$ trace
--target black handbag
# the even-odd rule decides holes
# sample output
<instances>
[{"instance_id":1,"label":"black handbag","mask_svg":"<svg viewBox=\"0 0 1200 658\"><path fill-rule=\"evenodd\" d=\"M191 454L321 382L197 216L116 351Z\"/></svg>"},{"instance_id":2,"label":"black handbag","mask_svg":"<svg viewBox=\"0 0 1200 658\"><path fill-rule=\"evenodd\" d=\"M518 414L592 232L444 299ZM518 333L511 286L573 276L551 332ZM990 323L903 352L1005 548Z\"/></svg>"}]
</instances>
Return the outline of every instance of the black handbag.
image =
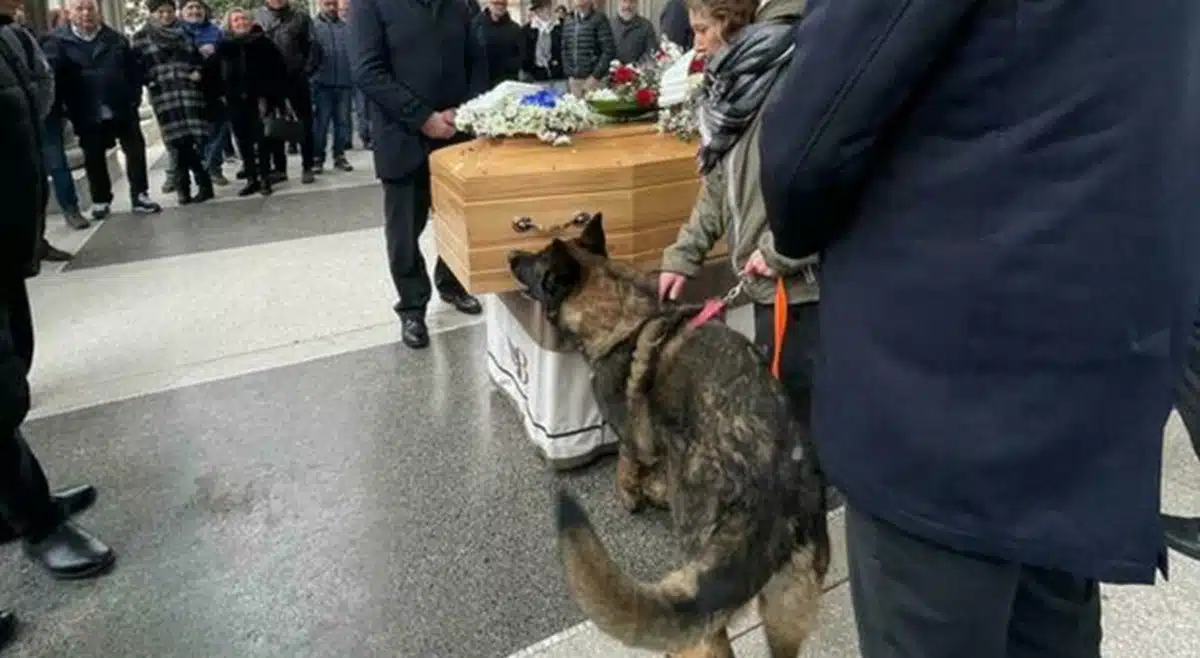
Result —
<instances>
[{"instance_id":1,"label":"black handbag","mask_svg":"<svg viewBox=\"0 0 1200 658\"><path fill-rule=\"evenodd\" d=\"M264 136L269 139L287 142L301 142L303 125L293 115L278 111L263 118Z\"/></svg>"}]
</instances>

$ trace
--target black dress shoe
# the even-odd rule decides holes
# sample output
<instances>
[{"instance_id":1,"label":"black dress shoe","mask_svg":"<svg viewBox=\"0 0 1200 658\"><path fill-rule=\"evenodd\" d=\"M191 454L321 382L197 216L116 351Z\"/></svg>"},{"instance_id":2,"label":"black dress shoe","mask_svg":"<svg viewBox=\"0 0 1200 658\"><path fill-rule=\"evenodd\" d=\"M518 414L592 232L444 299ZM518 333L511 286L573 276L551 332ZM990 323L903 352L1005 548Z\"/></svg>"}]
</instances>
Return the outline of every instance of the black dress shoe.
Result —
<instances>
[{"instance_id":1,"label":"black dress shoe","mask_svg":"<svg viewBox=\"0 0 1200 658\"><path fill-rule=\"evenodd\" d=\"M457 310L462 313L470 315L477 315L482 313L482 307L477 298L464 291L448 293L444 292L440 294L441 299L452 306Z\"/></svg>"},{"instance_id":2,"label":"black dress shoe","mask_svg":"<svg viewBox=\"0 0 1200 658\"><path fill-rule=\"evenodd\" d=\"M402 330L402 340L405 345L412 349L421 349L429 346L429 337L427 328L424 320L419 318L401 318Z\"/></svg>"},{"instance_id":3,"label":"black dress shoe","mask_svg":"<svg viewBox=\"0 0 1200 658\"><path fill-rule=\"evenodd\" d=\"M45 569L55 578L63 580L71 580L82 579L100 575L111 567L115 561L115 555L109 547L86 531L67 520L47 536L36 542L25 541L24 549L27 557Z\"/></svg>"},{"instance_id":4,"label":"black dress shoe","mask_svg":"<svg viewBox=\"0 0 1200 658\"><path fill-rule=\"evenodd\" d=\"M16 634L17 624L17 620L15 614L10 610L0 610L0 650L3 650L14 638Z\"/></svg>"},{"instance_id":5,"label":"black dress shoe","mask_svg":"<svg viewBox=\"0 0 1200 658\"><path fill-rule=\"evenodd\" d=\"M1163 514L1162 519L1165 531L1166 543L1169 547L1184 555L1193 559L1200 560L1200 518L1179 517Z\"/></svg>"},{"instance_id":6,"label":"black dress shoe","mask_svg":"<svg viewBox=\"0 0 1200 658\"><path fill-rule=\"evenodd\" d=\"M196 196L192 199L192 203L202 203L212 199L215 197L215 191L211 182L207 185L201 185L198 190Z\"/></svg>"},{"instance_id":7,"label":"black dress shoe","mask_svg":"<svg viewBox=\"0 0 1200 658\"><path fill-rule=\"evenodd\" d=\"M52 494L52 502L59 507L64 518L70 518L85 511L94 505L98 495L96 489L90 485L82 485L57 491ZM12 528L6 524L0 524L0 545L19 539L19 534Z\"/></svg>"},{"instance_id":8,"label":"black dress shoe","mask_svg":"<svg viewBox=\"0 0 1200 658\"><path fill-rule=\"evenodd\" d=\"M250 180L244 187L237 192L237 196L244 197L259 193L262 189L261 183L257 180Z\"/></svg>"}]
</instances>

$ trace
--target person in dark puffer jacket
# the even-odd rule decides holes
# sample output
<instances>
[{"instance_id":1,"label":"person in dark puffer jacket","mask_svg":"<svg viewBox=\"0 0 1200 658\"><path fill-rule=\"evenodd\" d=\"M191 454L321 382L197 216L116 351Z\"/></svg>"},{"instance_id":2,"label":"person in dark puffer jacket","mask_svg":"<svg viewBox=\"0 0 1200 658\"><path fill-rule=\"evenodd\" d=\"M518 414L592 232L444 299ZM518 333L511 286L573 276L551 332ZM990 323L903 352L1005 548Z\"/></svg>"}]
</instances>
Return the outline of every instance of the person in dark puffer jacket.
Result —
<instances>
[{"instance_id":1,"label":"person in dark puffer jacket","mask_svg":"<svg viewBox=\"0 0 1200 658\"><path fill-rule=\"evenodd\" d=\"M615 40L610 22L603 12L596 8L592 0L575 0L575 7L566 20L563 29L563 53L562 57L564 72L568 79L568 88L573 95L582 96L585 92L602 86L616 53Z\"/></svg>"},{"instance_id":2,"label":"person in dark puffer jacket","mask_svg":"<svg viewBox=\"0 0 1200 658\"><path fill-rule=\"evenodd\" d=\"M270 195L272 191L270 164L275 145L264 136L263 117L281 108L286 102L286 65L283 55L258 25L252 25L249 14L240 7L228 11L228 35L217 47L215 54L206 61L206 76L216 81L223 94L233 131L243 162L246 184L238 193L239 197L254 194Z\"/></svg>"},{"instance_id":3,"label":"person in dark puffer jacket","mask_svg":"<svg viewBox=\"0 0 1200 658\"><path fill-rule=\"evenodd\" d=\"M65 117L71 123L83 154L92 203L92 219L101 220L110 216L113 188L108 168L108 149L119 143L125 159L125 177L128 183L133 213L156 214L163 209L148 196L148 172L145 137L141 130L138 110L142 97L142 71L128 38L103 22L95 0L68 0L69 20L51 33L42 43L53 70Z\"/></svg>"},{"instance_id":4,"label":"person in dark puffer jacket","mask_svg":"<svg viewBox=\"0 0 1200 658\"><path fill-rule=\"evenodd\" d=\"M95 490L86 486L52 495L42 467L23 436L21 427L30 408L29 372L33 356L33 331L26 279L39 271L39 251L48 197L48 172L43 161L41 123L50 110L54 87L48 65L34 37L13 23L13 14L21 4L15 0L0 0L0 154L0 195L6 205L0 216L0 543L21 539L26 556L58 578L84 578L103 573L116 559L109 548L67 519L70 515L89 507L95 500ZM16 621L12 611L0 610L0 650L15 636Z\"/></svg>"},{"instance_id":5,"label":"person in dark puffer jacket","mask_svg":"<svg viewBox=\"0 0 1200 658\"><path fill-rule=\"evenodd\" d=\"M488 0L487 8L472 19L472 28L487 54L489 87L493 87L503 81L519 79L523 57L524 34L520 26L514 22L508 12L506 0Z\"/></svg>"},{"instance_id":6,"label":"person in dark puffer jacket","mask_svg":"<svg viewBox=\"0 0 1200 658\"><path fill-rule=\"evenodd\" d=\"M314 182L313 107L310 80L321 64L322 52L313 32L313 21L309 15L293 7L290 0L267 0L266 6L261 8L254 14L253 19L282 52L286 62L288 74L286 79L288 104L302 126L300 146L302 170L302 183L307 184ZM283 143L272 147L275 175L279 180L286 179L286 154Z\"/></svg>"}]
</instances>

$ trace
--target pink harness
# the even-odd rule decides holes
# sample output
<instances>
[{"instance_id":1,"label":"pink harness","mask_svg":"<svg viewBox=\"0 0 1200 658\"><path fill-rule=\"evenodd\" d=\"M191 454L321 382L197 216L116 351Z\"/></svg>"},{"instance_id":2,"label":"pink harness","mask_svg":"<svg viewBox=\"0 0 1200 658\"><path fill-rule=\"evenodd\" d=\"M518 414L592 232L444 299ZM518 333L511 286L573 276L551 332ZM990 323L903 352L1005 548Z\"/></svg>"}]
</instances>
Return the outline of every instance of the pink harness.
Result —
<instances>
[{"instance_id":1,"label":"pink harness","mask_svg":"<svg viewBox=\"0 0 1200 658\"><path fill-rule=\"evenodd\" d=\"M723 321L725 316L725 312L731 302L735 300L742 292L743 282L739 279L738 283L721 298L711 298L706 300L702 308L687 324L687 329L696 329L714 320Z\"/></svg>"}]
</instances>

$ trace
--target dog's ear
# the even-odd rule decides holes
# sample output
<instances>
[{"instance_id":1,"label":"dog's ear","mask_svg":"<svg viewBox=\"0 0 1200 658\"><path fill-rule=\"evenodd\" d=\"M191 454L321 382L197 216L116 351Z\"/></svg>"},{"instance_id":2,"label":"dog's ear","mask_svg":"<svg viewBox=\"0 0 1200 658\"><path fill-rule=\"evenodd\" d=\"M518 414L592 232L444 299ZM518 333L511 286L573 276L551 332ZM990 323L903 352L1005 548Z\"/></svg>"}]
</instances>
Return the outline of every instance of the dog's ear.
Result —
<instances>
[{"instance_id":1,"label":"dog's ear","mask_svg":"<svg viewBox=\"0 0 1200 658\"><path fill-rule=\"evenodd\" d=\"M587 221L579 237L576 242L581 248L590 253L606 258L608 257L605 232L603 225L603 217L602 213L596 213Z\"/></svg>"},{"instance_id":2,"label":"dog's ear","mask_svg":"<svg viewBox=\"0 0 1200 658\"><path fill-rule=\"evenodd\" d=\"M548 302L559 302L567 296L578 284L582 278L582 266L565 242L556 238L550 244L546 253L547 259L546 266L538 283L540 298Z\"/></svg>"}]
</instances>

